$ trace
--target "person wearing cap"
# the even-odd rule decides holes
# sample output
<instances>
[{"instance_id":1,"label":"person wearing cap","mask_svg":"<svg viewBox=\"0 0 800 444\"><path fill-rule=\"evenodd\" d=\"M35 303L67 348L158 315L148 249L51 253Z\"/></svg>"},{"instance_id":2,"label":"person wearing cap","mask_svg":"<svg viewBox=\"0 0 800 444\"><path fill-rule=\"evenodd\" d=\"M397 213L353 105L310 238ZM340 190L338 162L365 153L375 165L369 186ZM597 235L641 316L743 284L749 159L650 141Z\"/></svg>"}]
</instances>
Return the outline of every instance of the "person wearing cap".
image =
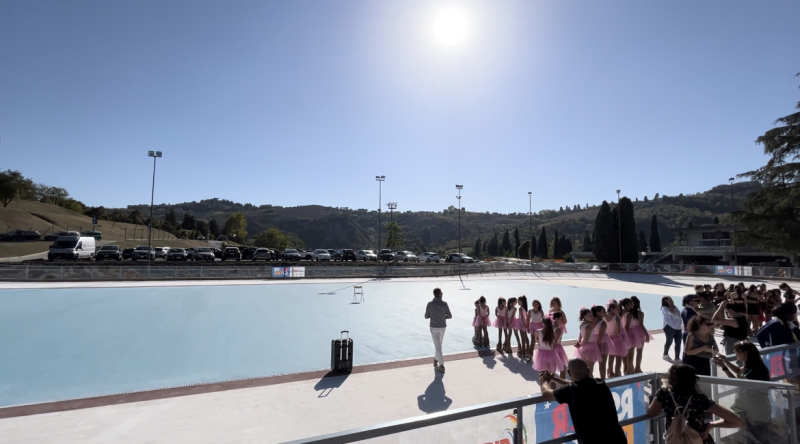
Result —
<instances>
[{"instance_id":1,"label":"person wearing cap","mask_svg":"<svg viewBox=\"0 0 800 444\"><path fill-rule=\"evenodd\" d=\"M686 339L688 335L687 330L687 326L689 321L694 317L698 315L697 310L696 310L699 304L698 298L696 294L690 294L683 297L682 304L683 308L680 315L683 326L682 341L685 344Z\"/></svg>"}]
</instances>

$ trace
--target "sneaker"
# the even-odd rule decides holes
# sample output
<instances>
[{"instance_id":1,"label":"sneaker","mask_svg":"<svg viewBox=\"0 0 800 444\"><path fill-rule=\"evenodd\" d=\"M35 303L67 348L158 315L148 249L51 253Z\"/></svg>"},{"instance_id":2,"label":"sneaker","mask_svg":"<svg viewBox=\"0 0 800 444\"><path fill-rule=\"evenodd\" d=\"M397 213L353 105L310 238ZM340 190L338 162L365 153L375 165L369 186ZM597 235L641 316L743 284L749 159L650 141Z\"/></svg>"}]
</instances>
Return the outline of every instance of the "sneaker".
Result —
<instances>
[{"instance_id":1,"label":"sneaker","mask_svg":"<svg viewBox=\"0 0 800 444\"><path fill-rule=\"evenodd\" d=\"M434 359L433 364L434 367L439 367L438 360L436 359Z\"/></svg>"},{"instance_id":2,"label":"sneaker","mask_svg":"<svg viewBox=\"0 0 800 444\"><path fill-rule=\"evenodd\" d=\"M663 355L662 358L664 360L670 362L671 360L672 359L668 356L670 355Z\"/></svg>"},{"instance_id":3,"label":"sneaker","mask_svg":"<svg viewBox=\"0 0 800 444\"><path fill-rule=\"evenodd\" d=\"M443 366L437 366L436 369L436 371L444 373L445 371L445 367Z\"/></svg>"}]
</instances>

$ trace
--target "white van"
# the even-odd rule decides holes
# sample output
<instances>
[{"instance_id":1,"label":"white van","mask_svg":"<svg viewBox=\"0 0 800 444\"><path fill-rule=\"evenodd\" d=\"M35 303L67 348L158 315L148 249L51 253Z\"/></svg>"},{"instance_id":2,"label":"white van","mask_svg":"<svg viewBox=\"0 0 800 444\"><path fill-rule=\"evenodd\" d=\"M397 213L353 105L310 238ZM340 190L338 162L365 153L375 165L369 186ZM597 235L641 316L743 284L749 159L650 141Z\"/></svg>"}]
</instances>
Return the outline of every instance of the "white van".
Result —
<instances>
[{"instance_id":1,"label":"white van","mask_svg":"<svg viewBox=\"0 0 800 444\"><path fill-rule=\"evenodd\" d=\"M51 245L48 255L48 260L65 259L71 260L80 259L91 259L95 257L96 245L96 241L94 237L86 236L61 236Z\"/></svg>"}]
</instances>

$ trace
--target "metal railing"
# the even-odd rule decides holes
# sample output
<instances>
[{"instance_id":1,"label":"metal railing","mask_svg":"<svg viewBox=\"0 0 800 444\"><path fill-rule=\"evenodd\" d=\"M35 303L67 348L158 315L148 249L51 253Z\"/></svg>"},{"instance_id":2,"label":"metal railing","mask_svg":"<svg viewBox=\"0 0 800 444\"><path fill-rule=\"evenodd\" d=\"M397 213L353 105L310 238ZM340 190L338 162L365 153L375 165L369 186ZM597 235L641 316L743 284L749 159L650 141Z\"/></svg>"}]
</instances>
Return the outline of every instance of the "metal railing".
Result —
<instances>
[{"instance_id":1,"label":"metal railing","mask_svg":"<svg viewBox=\"0 0 800 444\"><path fill-rule=\"evenodd\" d=\"M575 440L577 436L570 432L567 419L569 415L566 405L554 407L539 394L509 400L456 409L372 426L292 441L284 444L342 444L361 441L386 442L444 443L449 442L498 442L510 444L560 444ZM746 438L754 433L767 433L778 438L770 439L771 444L783 443L797 444L796 422L791 392L792 386L787 384L712 377L700 377L700 384L714 387L712 400L729 405L732 397L735 411L745 419L746 426L741 429L715 430L717 438L739 434ZM607 380L607 384L614 394L620 424L628 436L629 442L663 444L666 421L663 414L649 419L645 410L652 400L664 374L646 373ZM735 405L736 400L748 391L765 395L742 408ZM548 422L551 418L559 422L550 429ZM733 387L735 390L718 390L719 387ZM512 419L504 424L500 417ZM625 389L626 394L616 394L620 389Z\"/></svg>"},{"instance_id":2,"label":"metal railing","mask_svg":"<svg viewBox=\"0 0 800 444\"><path fill-rule=\"evenodd\" d=\"M400 263L370 266L334 266L316 265L304 267L303 278L367 278L418 277L440 277L462 275L497 275L501 273L520 273L534 276L543 272L566 273L570 272L583 273L588 278L593 273L630 272L664 274L687 274L780 279L787 278L800 279L800 268L779 267L713 266L706 265L640 264L537 262L502 258L497 260L470 264L409 265ZM77 263L69 265L54 265L0 264L0 280L13 281L82 281L212 279L261 279L284 278L273 273L273 268L284 268L274 264L239 266L184 266L162 265L152 267L129 265L85 265ZM303 262L292 265L303 267Z\"/></svg>"}]
</instances>

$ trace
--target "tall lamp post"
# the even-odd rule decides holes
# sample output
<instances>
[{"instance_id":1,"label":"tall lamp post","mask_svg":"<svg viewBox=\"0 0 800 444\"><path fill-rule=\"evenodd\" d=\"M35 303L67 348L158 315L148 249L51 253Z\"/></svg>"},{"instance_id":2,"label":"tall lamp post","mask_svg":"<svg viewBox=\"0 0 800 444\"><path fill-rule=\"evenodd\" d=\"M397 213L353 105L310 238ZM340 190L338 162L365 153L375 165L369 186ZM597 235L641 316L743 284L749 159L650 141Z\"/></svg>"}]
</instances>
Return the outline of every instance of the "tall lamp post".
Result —
<instances>
[{"instance_id":1,"label":"tall lamp post","mask_svg":"<svg viewBox=\"0 0 800 444\"><path fill-rule=\"evenodd\" d=\"M460 221L461 209L460 198L461 200L460 192L463 188L463 185L456 185L456 189L458 190L458 196L456 196L458 200L458 251L460 255L462 251L461 244L461 238Z\"/></svg>"},{"instance_id":2,"label":"tall lamp post","mask_svg":"<svg viewBox=\"0 0 800 444\"><path fill-rule=\"evenodd\" d=\"M732 222L733 230L733 240L732 238L734 249L734 266L736 266L738 262L738 250L735 237L736 233L735 228L735 222ZM734 178L729 178L731 197L731 212L735 211L734 198L733 186Z\"/></svg>"},{"instance_id":3,"label":"tall lamp post","mask_svg":"<svg viewBox=\"0 0 800 444\"><path fill-rule=\"evenodd\" d=\"M620 206L620 191L622 190L617 189L616 192L618 196L618 203L617 207L618 211L618 232L619 254L619 262L622 263L622 251L621 246L622 248L621 239L621 220L622 218Z\"/></svg>"},{"instance_id":4,"label":"tall lamp post","mask_svg":"<svg viewBox=\"0 0 800 444\"><path fill-rule=\"evenodd\" d=\"M393 210L396 209L397 209L397 203L395 202L389 202L388 204L387 202L387 207L390 211L390 222L393 222Z\"/></svg>"},{"instance_id":5,"label":"tall lamp post","mask_svg":"<svg viewBox=\"0 0 800 444\"><path fill-rule=\"evenodd\" d=\"M533 236L532 231L532 192L528 192L529 198L529 239L531 239L531 241ZM531 253L531 257L532 259L532 255Z\"/></svg>"},{"instance_id":6,"label":"tall lamp post","mask_svg":"<svg viewBox=\"0 0 800 444\"><path fill-rule=\"evenodd\" d=\"M378 247L376 253L378 257L378 260L380 260L380 253L381 247L380 249L381 241L380 242L381 234L381 202L382 182L385 181L385 176L376 176L375 180L379 182L379 193L378 222Z\"/></svg>"},{"instance_id":7,"label":"tall lamp post","mask_svg":"<svg viewBox=\"0 0 800 444\"><path fill-rule=\"evenodd\" d=\"M148 223L148 268L150 265L150 255L152 235L153 217L154 192L154 188L156 167L156 159L162 157L162 151L148 151L148 157L153 157L154 161L153 177L152 182L151 194L151 198L150 217Z\"/></svg>"}]
</instances>

